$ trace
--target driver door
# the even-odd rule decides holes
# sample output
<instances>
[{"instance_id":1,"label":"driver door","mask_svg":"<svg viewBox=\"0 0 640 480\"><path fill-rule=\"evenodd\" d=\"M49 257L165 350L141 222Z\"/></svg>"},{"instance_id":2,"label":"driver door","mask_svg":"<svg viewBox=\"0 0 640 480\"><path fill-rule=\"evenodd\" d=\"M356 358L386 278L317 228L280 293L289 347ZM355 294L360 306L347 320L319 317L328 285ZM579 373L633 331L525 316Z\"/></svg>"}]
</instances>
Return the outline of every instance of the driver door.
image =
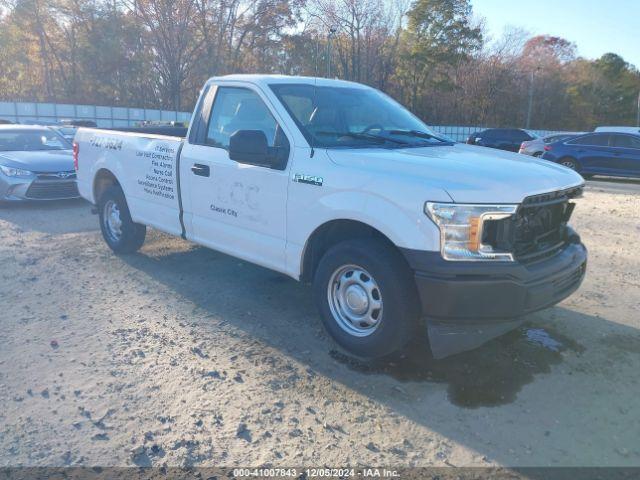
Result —
<instances>
[{"instance_id":1,"label":"driver door","mask_svg":"<svg viewBox=\"0 0 640 480\"><path fill-rule=\"evenodd\" d=\"M181 175L184 190L190 197L190 202L185 207L185 220L190 224L188 238L196 242L249 261L280 271L285 271L286 209L288 181L288 165L282 171L269 167L240 163L229 158L230 137L239 130L258 130L264 133L270 147L289 143L279 125L258 92L248 87L218 86L213 93L214 97L206 128L206 135L201 144L185 144L181 158Z\"/></svg>"}]
</instances>

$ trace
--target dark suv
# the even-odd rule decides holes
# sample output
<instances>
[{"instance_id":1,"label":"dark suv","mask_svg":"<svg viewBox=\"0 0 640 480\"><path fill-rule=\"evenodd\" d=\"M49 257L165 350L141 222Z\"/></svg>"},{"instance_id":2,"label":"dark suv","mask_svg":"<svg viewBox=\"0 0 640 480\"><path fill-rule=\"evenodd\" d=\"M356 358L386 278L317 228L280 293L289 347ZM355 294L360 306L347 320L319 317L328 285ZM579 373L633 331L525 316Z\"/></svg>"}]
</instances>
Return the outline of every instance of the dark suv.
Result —
<instances>
[{"instance_id":1,"label":"dark suv","mask_svg":"<svg viewBox=\"0 0 640 480\"><path fill-rule=\"evenodd\" d=\"M518 151L522 142L532 140L537 137L525 130L519 129L496 128L494 129L488 129L478 132L476 132L469 136L466 143L469 144L516 152Z\"/></svg>"}]
</instances>

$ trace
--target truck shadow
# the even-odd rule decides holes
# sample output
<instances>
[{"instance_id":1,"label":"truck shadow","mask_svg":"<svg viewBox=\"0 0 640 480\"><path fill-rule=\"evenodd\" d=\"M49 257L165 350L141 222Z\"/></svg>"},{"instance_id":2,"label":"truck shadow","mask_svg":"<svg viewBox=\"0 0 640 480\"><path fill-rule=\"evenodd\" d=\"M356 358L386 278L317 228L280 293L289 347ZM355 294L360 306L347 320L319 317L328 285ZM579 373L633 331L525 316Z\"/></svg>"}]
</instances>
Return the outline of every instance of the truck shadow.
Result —
<instances>
[{"instance_id":1,"label":"truck shadow","mask_svg":"<svg viewBox=\"0 0 640 480\"><path fill-rule=\"evenodd\" d=\"M527 435L541 438L543 449L528 459L545 463L553 451L563 450L562 457L575 462L594 453L581 451L566 434L550 439L555 424L550 427L549 414L560 423L571 422L571 437L580 438L593 434L593 425L575 420L581 414L623 426L631 407L618 411L615 406L634 396L632 383L621 383L613 389L615 378L636 372L640 353L640 333L635 329L559 306L531 316L524 326L475 350L437 361L432 358L424 346L426 339L419 338L403 357L379 362L361 362L338 351L325 334L311 298L310 288L284 276L207 249L195 246L179 252L154 247L152 239L141 254L122 257L124 261L187 299L203 311L202 317L212 317L227 323L306 366L308 370L351 388L418 424L423 425L496 461L509 461L512 440L509 434L516 421L528 426ZM502 428L504 434L487 433L491 441L478 434L466 435L458 424L480 407L499 407L483 410L497 429ZM539 391L534 384L568 360L550 384L556 387L551 391ZM215 334L216 325L200 320L196 325L205 338ZM451 404L433 403L443 388ZM594 398L594 389L598 392L598 401L590 404L578 399ZM522 389L530 384L534 386L523 399L519 398ZM589 375L589 381L577 381L576 373ZM533 407L526 410L519 402Z\"/></svg>"},{"instance_id":2,"label":"truck shadow","mask_svg":"<svg viewBox=\"0 0 640 480\"><path fill-rule=\"evenodd\" d=\"M521 327L489 342L479 348L440 360L433 359L426 347L428 341L426 337L414 342L405 353L397 358L375 361L362 361L334 349L329 352L331 357L354 371L366 374L383 374L393 378L400 382L427 382L442 383L447 386L447 397L454 405L465 408L490 407L513 403L523 386L533 381L536 374L549 373L552 366L561 363L564 351L579 355L585 348L550 327L542 327L529 322Z\"/></svg>"}]
</instances>

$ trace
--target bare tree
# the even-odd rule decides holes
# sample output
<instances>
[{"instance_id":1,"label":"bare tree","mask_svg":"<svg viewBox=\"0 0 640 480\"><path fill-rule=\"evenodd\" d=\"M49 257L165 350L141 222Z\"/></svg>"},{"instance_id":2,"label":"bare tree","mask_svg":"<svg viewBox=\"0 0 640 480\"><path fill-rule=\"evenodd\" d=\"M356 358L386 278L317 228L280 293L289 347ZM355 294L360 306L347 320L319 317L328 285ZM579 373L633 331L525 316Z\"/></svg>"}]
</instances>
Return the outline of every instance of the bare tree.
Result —
<instances>
[{"instance_id":1,"label":"bare tree","mask_svg":"<svg viewBox=\"0 0 640 480\"><path fill-rule=\"evenodd\" d=\"M179 111L182 107L182 95L185 81L197 65L204 41L201 36L196 35L197 0L125 0L125 4L145 28L144 41L154 53L153 67L158 76L156 81L163 98L163 104Z\"/></svg>"}]
</instances>

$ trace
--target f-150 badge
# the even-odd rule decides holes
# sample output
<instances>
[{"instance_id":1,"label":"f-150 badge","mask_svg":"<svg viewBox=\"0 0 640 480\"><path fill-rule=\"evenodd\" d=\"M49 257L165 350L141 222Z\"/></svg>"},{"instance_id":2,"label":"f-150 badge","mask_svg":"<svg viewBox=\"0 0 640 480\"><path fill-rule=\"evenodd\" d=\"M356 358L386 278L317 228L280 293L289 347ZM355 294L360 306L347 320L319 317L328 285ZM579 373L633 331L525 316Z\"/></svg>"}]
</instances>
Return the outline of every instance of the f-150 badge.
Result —
<instances>
[{"instance_id":1,"label":"f-150 badge","mask_svg":"<svg viewBox=\"0 0 640 480\"><path fill-rule=\"evenodd\" d=\"M309 175L296 173L294 176L293 181L299 183L303 183L318 186L323 186L323 178L318 176Z\"/></svg>"}]
</instances>

